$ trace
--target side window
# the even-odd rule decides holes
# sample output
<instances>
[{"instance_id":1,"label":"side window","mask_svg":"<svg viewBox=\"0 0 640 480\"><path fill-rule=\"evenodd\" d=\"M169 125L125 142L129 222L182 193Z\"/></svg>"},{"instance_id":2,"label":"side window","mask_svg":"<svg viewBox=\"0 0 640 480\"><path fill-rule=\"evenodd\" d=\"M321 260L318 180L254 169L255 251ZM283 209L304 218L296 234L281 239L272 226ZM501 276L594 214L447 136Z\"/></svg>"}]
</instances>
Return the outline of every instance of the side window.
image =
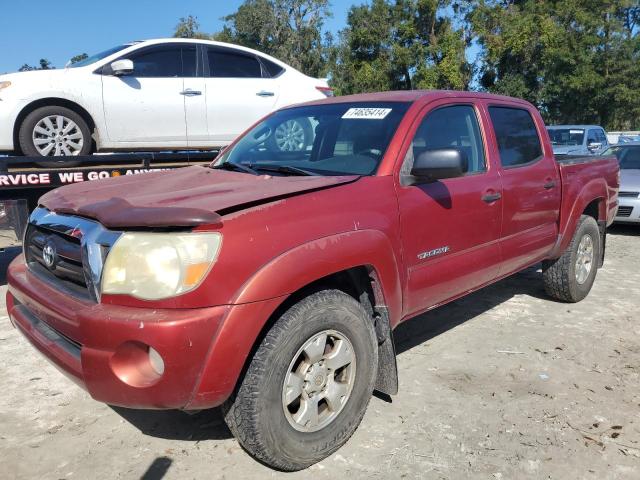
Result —
<instances>
[{"instance_id":1,"label":"side window","mask_svg":"<svg viewBox=\"0 0 640 480\"><path fill-rule=\"evenodd\" d=\"M284 68L271 61L261 57L260 59L266 71L268 77L274 78L281 74L284 70Z\"/></svg>"},{"instance_id":2,"label":"side window","mask_svg":"<svg viewBox=\"0 0 640 480\"><path fill-rule=\"evenodd\" d=\"M603 130L599 129L600 130L597 130L598 137L598 141L604 146L608 144L607 138L605 133Z\"/></svg>"},{"instance_id":3,"label":"side window","mask_svg":"<svg viewBox=\"0 0 640 480\"><path fill-rule=\"evenodd\" d=\"M186 45L182 47L182 64L183 70L182 77L195 77L199 76L198 73L197 50L195 45Z\"/></svg>"},{"instance_id":4,"label":"side window","mask_svg":"<svg viewBox=\"0 0 640 480\"><path fill-rule=\"evenodd\" d=\"M596 133L596 131L592 129L588 131L587 141L587 145L589 145L598 141Z\"/></svg>"},{"instance_id":5,"label":"side window","mask_svg":"<svg viewBox=\"0 0 640 480\"><path fill-rule=\"evenodd\" d=\"M489 111L497 141L501 163L505 167L522 165L536 160L542 156L542 148L535 124L529 112L523 109L508 107L490 107Z\"/></svg>"},{"instance_id":6,"label":"side window","mask_svg":"<svg viewBox=\"0 0 640 480\"><path fill-rule=\"evenodd\" d=\"M134 62L134 70L132 74L133 77L154 77L158 78L175 77L182 77L182 67L181 50L179 46L164 46L151 49L146 49L139 53L134 52L133 54L127 57Z\"/></svg>"},{"instance_id":7,"label":"side window","mask_svg":"<svg viewBox=\"0 0 640 480\"><path fill-rule=\"evenodd\" d=\"M410 161L406 161L403 167L403 174L408 174L412 166L413 160L424 151L437 149L450 148L459 150L466 161L466 173L473 173L485 171L486 165L482 138L476 114L474 108L469 105L456 105L439 108L427 114L415 134L408 156L412 156Z\"/></svg>"},{"instance_id":8,"label":"side window","mask_svg":"<svg viewBox=\"0 0 640 480\"><path fill-rule=\"evenodd\" d=\"M230 50L209 48L207 51L209 66L209 76L217 78L262 78L262 72L260 62L253 56L245 54L241 52L235 52Z\"/></svg>"}]
</instances>

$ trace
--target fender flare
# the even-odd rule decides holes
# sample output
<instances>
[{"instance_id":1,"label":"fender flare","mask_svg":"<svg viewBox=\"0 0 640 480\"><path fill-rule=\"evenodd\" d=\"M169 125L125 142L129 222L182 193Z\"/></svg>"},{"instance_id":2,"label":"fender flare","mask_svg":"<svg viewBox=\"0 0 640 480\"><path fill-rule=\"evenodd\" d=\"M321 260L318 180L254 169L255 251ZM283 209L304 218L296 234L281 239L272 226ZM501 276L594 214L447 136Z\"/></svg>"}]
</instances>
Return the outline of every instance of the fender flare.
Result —
<instances>
[{"instance_id":1,"label":"fender flare","mask_svg":"<svg viewBox=\"0 0 640 480\"><path fill-rule=\"evenodd\" d=\"M565 251L569 244L577 227L580 217L589 205L595 201L598 201L598 216L597 221L607 220L607 184L604 178L591 179L592 180L585 185L581 187L570 209L566 214L566 222L561 221L558 239L551 255L550 258L557 258Z\"/></svg>"},{"instance_id":2,"label":"fender flare","mask_svg":"<svg viewBox=\"0 0 640 480\"><path fill-rule=\"evenodd\" d=\"M232 303L237 304L249 303L291 294L311 283L326 276L358 266L370 266L376 273L385 303L389 310L392 326L401 317L402 297L398 266L391 243L385 234L378 230L366 229L347 232L317 239L294 248L280 255L265 265L241 287Z\"/></svg>"},{"instance_id":3,"label":"fender flare","mask_svg":"<svg viewBox=\"0 0 640 480\"><path fill-rule=\"evenodd\" d=\"M186 408L195 409L214 407L221 404L231 395L256 344L273 314L291 294L323 277L358 266L367 265L374 269L386 305L379 305L388 309L390 317L397 323L401 317L402 297L398 266L390 241L385 234L377 230L359 230L317 239L287 251L266 264L241 287L213 339L194 392ZM390 336L383 344L393 340Z\"/></svg>"}]
</instances>

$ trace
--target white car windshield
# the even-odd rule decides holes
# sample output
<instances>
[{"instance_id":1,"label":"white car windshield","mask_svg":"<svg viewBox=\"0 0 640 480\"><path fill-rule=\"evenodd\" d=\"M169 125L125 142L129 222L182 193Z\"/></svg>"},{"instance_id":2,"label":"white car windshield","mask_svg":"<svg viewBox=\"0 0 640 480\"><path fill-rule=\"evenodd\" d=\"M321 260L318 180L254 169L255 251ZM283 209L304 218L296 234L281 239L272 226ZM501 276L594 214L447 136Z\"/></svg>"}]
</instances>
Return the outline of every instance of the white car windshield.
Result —
<instances>
[{"instance_id":1,"label":"white car windshield","mask_svg":"<svg viewBox=\"0 0 640 480\"><path fill-rule=\"evenodd\" d=\"M243 135L236 144L225 152L214 164L214 168L242 168L246 171L278 173L285 175L374 175L399 124L410 104L397 102L352 102L295 107L276 112Z\"/></svg>"},{"instance_id":2,"label":"white car windshield","mask_svg":"<svg viewBox=\"0 0 640 480\"><path fill-rule=\"evenodd\" d=\"M123 45L120 45L90 56L84 59L74 63L68 65L68 68L75 68L90 65L111 55L131 46L131 44L127 44Z\"/></svg>"}]
</instances>

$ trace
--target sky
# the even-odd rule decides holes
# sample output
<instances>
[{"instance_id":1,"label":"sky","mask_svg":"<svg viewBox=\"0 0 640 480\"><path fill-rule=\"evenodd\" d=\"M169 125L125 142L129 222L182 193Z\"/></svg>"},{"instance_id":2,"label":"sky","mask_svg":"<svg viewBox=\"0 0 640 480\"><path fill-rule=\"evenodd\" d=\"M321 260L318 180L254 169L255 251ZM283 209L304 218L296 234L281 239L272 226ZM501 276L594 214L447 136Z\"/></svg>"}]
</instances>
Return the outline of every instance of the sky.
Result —
<instances>
[{"instance_id":1,"label":"sky","mask_svg":"<svg viewBox=\"0 0 640 480\"><path fill-rule=\"evenodd\" d=\"M242 0L227 0L223 1L207 0L67 0L60 2L37 0L0 0L0 73L17 71L23 64L37 65L40 58L46 58L59 69L74 55L82 53L92 54L128 41L171 36L180 17L191 15L197 16L203 32L211 33L220 30L223 24L221 18L236 11ZM326 30L336 32L344 27L348 10L351 5L365 3L365 0L332 0L333 17L326 24Z\"/></svg>"}]
</instances>

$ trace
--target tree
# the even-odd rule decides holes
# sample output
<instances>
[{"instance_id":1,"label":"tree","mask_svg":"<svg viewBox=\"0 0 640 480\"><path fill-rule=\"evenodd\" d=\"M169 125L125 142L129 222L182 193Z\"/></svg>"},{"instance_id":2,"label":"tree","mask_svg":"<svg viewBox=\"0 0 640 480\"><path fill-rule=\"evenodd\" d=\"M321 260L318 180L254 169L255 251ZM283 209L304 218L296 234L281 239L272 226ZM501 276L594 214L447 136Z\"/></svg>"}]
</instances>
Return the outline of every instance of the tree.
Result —
<instances>
[{"instance_id":1,"label":"tree","mask_svg":"<svg viewBox=\"0 0 640 480\"><path fill-rule=\"evenodd\" d=\"M597 123L609 128L630 128L640 120L640 99L637 92L640 87L640 47L637 30L640 9L638 1L620 0L614 2L607 0L560 0L541 2L530 0L508 1L481 1L470 10L468 17L478 41L483 48L480 84L485 90L525 98L538 106L548 123Z\"/></svg>"},{"instance_id":2,"label":"tree","mask_svg":"<svg viewBox=\"0 0 640 480\"><path fill-rule=\"evenodd\" d=\"M463 30L454 27L452 20L446 13L452 2L444 0L397 0L393 3L387 0L373 0L370 5L353 6L349 11L346 28L340 33L340 40L333 56L332 82L339 93L350 93L381 90L427 88L467 89L471 78L472 69L465 56L466 41Z\"/></svg>"},{"instance_id":3,"label":"tree","mask_svg":"<svg viewBox=\"0 0 640 480\"><path fill-rule=\"evenodd\" d=\"M44 70L55 69L55 68L51 63L49 60L43 58L39 60L39 66L37 67L24 63L18 70L19 72L38 70Z\"/></svg>"},{"instance_id":4,"label":"tree","mask_svg":"<svg viewBox=\"0 0 640 480\"><path fill-rule=\"evenodd\" d=\"M208 39L211 37L205 33L200 32L200 25L196 17L191 15L186 16L188 17L181 17L179 21L175 28L174 37L177 38L185 38Z\"/></svg>"},{"instance_id":5,"label":"tree","mask_svg":"<svg viewBox=\"0 0 640 480\"><path fill-rule=\"evenodd\" d=\"M74 64L79 62L88 58L88 54L86 53L81 53L83 54L76 55L71 58L69 62L71 63L69 64Z\"/></svg>"},{"instance_id":6,"label":"tree","mask_svg":"<svg viewBox=\"0 0 640 480\"><path fill-rule=\"evenodd\" d=\"M225 24L222 31L214 35L214 39L242 45L253 48L275 57L311 76L318 77L326 73L327 59L326 36L323 41L322 29L325 19L330 16L329 0L246 0L236 12L224 18Z\"/></svg>"}]
</instances>

